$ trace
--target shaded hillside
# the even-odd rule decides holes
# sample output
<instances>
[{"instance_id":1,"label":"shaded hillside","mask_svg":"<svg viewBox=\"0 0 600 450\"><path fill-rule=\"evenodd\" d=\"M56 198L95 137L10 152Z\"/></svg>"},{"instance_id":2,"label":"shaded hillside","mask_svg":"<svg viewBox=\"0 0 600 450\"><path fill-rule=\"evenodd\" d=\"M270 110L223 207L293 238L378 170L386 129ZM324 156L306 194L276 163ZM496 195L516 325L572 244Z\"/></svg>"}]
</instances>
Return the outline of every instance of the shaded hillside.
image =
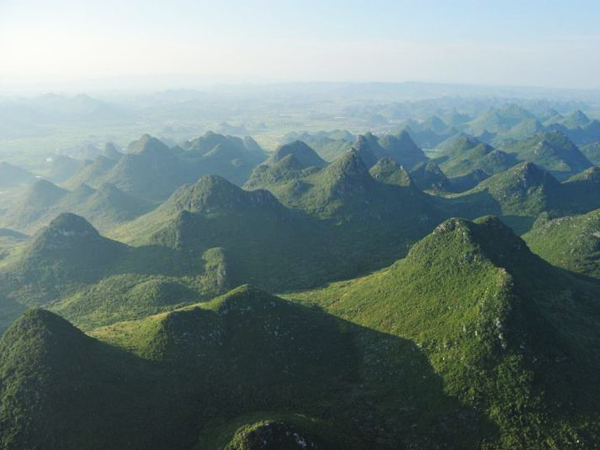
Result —
<instances>
[{"instance_id":1,"label":"shaded hillside","mask_svg":"<svg viewBox=\"0 0 600 450\"><path fill-rule=\"evenodd\" d=\"M419 189L424 190L428 190L442 192L453 192L454 187L450 181L436 163L431 161L426 163L421 163L414 167L410 173L411 177Z\"/></svg>"},{"instance_id":2,"label":"shaded hillside","mask_svg":"<svg viewBox=\"0 0 600 450\"><path fill-rule=\"evenodd\" d=\"M6 162L0 162L0 189L7 189L12 188L35 180L35 176L28 171L17 166L10 164Z\"/></svg>"},{"instance_id":3,"label":"shaded hillside","mask_svg":"<svg viewBox=\"0 0 600 450\"><path fill-rule=\"evenodd\" d=\"M509 153L513 154L521 160L534 163L539 166L550 172L561 181L590 167L592 164L570 140L563 134L559 132L548 132L538 134L530 138L510 144L503 145L502 149Z\"/></svg>"},{"instance_id":4,"label":"shaded hillside","mask_svg":"<svg viewBox=\"0 0 600 450\"><path fill-rule=\"evenodd\" d=\"M443 150L436 155L434 162L438 164L443 172L449 177L454 177L465 176L476 171L481 171L489 176L502 172L516 165L518 161L516 157L494 148L486 144L480 142L476 139L467 135L459 135L443 143Z\"/></svg>"},{"instance_id":5,"label":"shaded hillside","mask_svg":"<svg viewBox=\"0 0 600 450\"><path fill-rule=\"evenodd\" d=\"M224 248L228 261L228 273L233 285L250 281L263 288L278 289L312 285L343 276L348 276L377 265L389 258L389 242L395 237L391 247L397 251L406 245L407 240L422 231L414 229L409 235L404 227L410 225L411 202L406 204L404 223L398 211L396 216L375 216L338 226L334 222L319 220L285 207L269 192L264 190L244 191L220 177L202 177L198 183L181 188L166 202L154 211L121 228L116 234L119 238L135 244L153 244L175 249L184 253L193 254L215 247ZM381 229L370 235L364 235L365 226L371 220L380 224ZM411 194L390 189L389 196L397 194L399 201L410 200ZM371 254L375 244L381 252ZM363 235L362 241L357 243L357 234ZM376 182L365 172L372 184Z\"/></svg>"},{"instance_id":6,"label":"shaded hillside","mask_svg":"<svg viewBox=\"0 0 600 450\"><path fill-rule=\"evenodd\" d=\"M24 306L46 305L85 328L113 323L119 320L143 317L148 314L172 309L177 306L190 303L224 292L230 285L226 258L221 248L210 248L196 254L191 254L155 246L132 248L124 244L103 237L84 219L73 214L66 213L60 215L32 238L15 248L0 267L0 297L21 311Z\"/></svg>"},{"instance_id":7,"label":"shaded hillside","mask_svg":"<svg viewBox=\"0 0 600 450\"><path fill-rule=\"evenodd\" d=\"M600 427L596 407L599 397L597 368L600 364L597 357L600 308L595 300L599 294L600 285L576 280L566 273L549 265L531 253L523 242L496 218L485 218L474 223L457 219L446 221L431 234L413 247L406 259L399 261L387 269L353 281L337 283L323 289L293 294L293 298L316 304L348 321L411 340L427 354L432 366L443 379L447 391L483 412L499 427L498 441L490 448L544 448L548 445L571 446L576 438L580 448L594 448L600 438Z\"/></svg>"},{"instance_id":8,"label":"shaded hillside","mask_svg":"<svg viewBox=\"0 0 600 450\"><path fill-rule=\"evenodd\" d=\"M537 219L532 228L523 238L534 252L552 264L579 273L600 278L600 210L595 210L589 213L582 215L561 217L552 219L548 214L543 214Z\"/></svg>"},{"instance_id":9,"label":"shaded hillside","mask_svg":"<svg viewBox=\"0 0 600 450\"><path fill-rule=\"evenodd\" d=\"M472 135L477 136L486 132L497 133L506 132L526 119L535 119L534 114L515 104L507 104L497 108L492 107L468 123L467 131Z\"/></svg>"},{"instance_id":10,"label":"shaded hillside","mask_svg":"<svg viewBox=\"0 0 600 450\"><path fill-rule=\"evenodd\" d=\"M314 150L304 143L300 141L294 141L294 142L280 146L265 162L254 168L250 177L244 185L245 189L256 189L267 188L276 194L280 189L284 190L286 184L293 183L328 164L318 156Z\"/></svg>"},{"instance_id":11,"label":"shaded hillside","mask_svg":"<svg viewBox=\"0 0 600 450\"><path fill-rule=\"evenodd\" d=\"M36 291L30 300L34 305L36 296L47 290L52 291L71 283L88 283L103 277L126 250L126 245L102 237L85 219L70 213L60 215L28 241L6 264L2 271L3 287L4 293L13 289L24 291L22 296L26 298L26 291L32 289Z\"/></svg>"},{"instance_id":12,"label":"shaded hillside","mask_svg":"<svg viewBox=\"0 0 600 450\"><path fill-rule=\"evenodd\" d=\"M50 180L56 183L63 183L72 177L81 169L85 162L72 158L66 155L59 155L51 157L50 166L48 177Z\"/></svg>"},{"instance_id":13,"label":"shaded hillside","mask_svg":"<svg viewBox=\"0 0 600 450\"><path fill-rule=\"evenodd\" d=\"M600 166L600 139L589 144L582 146L581 149L582 153L594 164L597 166Z\"/></svg>"},{"instance_id":14,"label":"shaded hillside","mask_svg":"<svg viewBox=\"0 0 600 450\"><path fill-rule=\"evenodd\" d=\"M98 187L103 183L109 183L128 193L148 200L165 200L181 185L196 181L201 175L214 174L222 176L237 184L243 184L255 166L265 159L266 155L253 140L224 136L209 132L204 136L183 143L181 147L170 148L156 138L146 135L131 143L126 154L117 160L104 157L97 158L92 165L84 168L69 183L86 183L93 187Z\"/></svg>"},{"instance_id":15,"label":"shaded hillside","mask_svg":"<svg viewBox=\"0 0 600 450\"><path fill-rule=\"evenodd\" d=\"M267 427L257 422L274 421L270 439L282 439L286 429L332 449L369 449L375 442L379 448L388 449L407 447L426 448L432 445L473 446L494 432L473 409L466 408L443 393L439 377L433 374L426 360L411 342L344 322L317 309L297 305L246 285L212 301L134 322L125 322L93 331L93 336L131 353L123 352L84 335L58 316L43 310L32 310L17 321L0 342L0 380L2 444L16 450L44 445L48 449L115 447L126 441L131 449L184 449L243 444L252 446L253 438ZM44 392L34 412L22 407L40 392ZM53 405L70 405L48 415ZM389 355L383 361L383 350Z\"/></svg>"},{"instance_id":16,"label":"shaded hillside","mask_svg":"<svg viewBox=\"0 0 600 450\"><path fill-rule=\"evenodd\" d=\"M599 188L587 182L578 186L574 185L568 187L554 178L551 174L531 163L522 163L506 171L499 173L485 180L471 190L451 197L446 204L447 211L464 216L473 218L486 214L492 214L500 216L519 233L527 231L537 216L543 212L550 212L561 215L567 214L578 209L571 199L572 194L582 195L586 190L590 188L597 193ZM593 201L587 201L588 211L594 208Z\"/></svg>"},{"instance_id":17,"label":"shaded hillside","mask_svg":"<svg viewBox=\"0 0 600 450\"><path fill-rule=\"evenodd\" d=\"M138 448L153 445L157 448L165 448L170 439L161 438L160 429L174 423L169 414L174 408L167 392L158 392L153 386L150 366L90 338L63 319L47 311L36 309L27 312L9 329L0 342L0 448L23 449L39 448L55 449L116 448L124 442L137 442ZM153 411L150 405L162 405Z\"/></svg>"},{"instance_id":18,"label":"shaded hillside","mask_svg":"<svg viewBox=\"0 0 600 450\"><path fill-rule=\"evenodd\" d=\"M402 130L396 135L390 134L378 137L371 133L367 133L358 137L353 149L360 154L365 164L369 168L382 158L390 158L400 165L410 169L418 164L429 160L424 153L414 142L406 130Z\"/></svg>"},{"instance_id":19,"label":"shaded hillside","mask_svg":"<svg viewBox=\"0 0 600 450\"><path fill-rule=\"evenodd\" d=\"M382 183L400 186L404 187L415 186L408 171L390 158L381 158L369 171L370 175L377 181Z\"/></svg>"},{"instance_id":20,"label":"shaded hillside","mask_svg":"<svg viewBox=\"0 0 600 450\"><path fill-rule=\"evenodd\" d=\"M34 232L51 222L57 215L66 212L71 212L83 216L101 230L108 230L116 226L133 219L153 209L155 205L146 201L125 193L113 185L105 183L94 189L87 185L78 185L69 191L61 188L48 181L39 180L24 192L21 196L17 197L7 212L0 220L4 226L30 233Z\"/></svg>"},{"instance_id":21,"label":"shaded hillside","mask_svg":"<svg viewBox=\"0 0 600 450\"><path fill-rule=\"evenodd\" d=\"M329 132L325 131L321 131L314 133L304 132L300 133L296 132L291 132L284 136L284 142L290 143L299 140L305 143L316 151L322 159L330 162L336 159L343 154L350 150L355 140L355 136L345 130L334 130Z\"/></svg>"}]
</instances>

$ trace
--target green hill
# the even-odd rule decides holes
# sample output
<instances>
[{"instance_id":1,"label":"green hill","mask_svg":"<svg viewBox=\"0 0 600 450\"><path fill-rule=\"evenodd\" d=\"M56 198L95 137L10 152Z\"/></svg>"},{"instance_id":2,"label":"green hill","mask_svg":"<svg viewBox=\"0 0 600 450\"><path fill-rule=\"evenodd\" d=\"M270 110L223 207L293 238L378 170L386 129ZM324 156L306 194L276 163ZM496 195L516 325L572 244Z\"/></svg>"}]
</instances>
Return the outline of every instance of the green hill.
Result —
<instances>
[{"instance_id":1,"label":"green hill","mask_svg":"<svg viewBox=\"0 0 600 450\"><path fill-rule=\"evenodd\" d=\"M507 104L497 108L491 108L486 111L468 123L467 131L472 135L477 136L487 131L493 133L506 132L520 123L524 120L529 119L535 119L535 116L523 108L515 104Z\"/></svg>"},{"instance_id":2,"label":"green hill","mask_svg":"<svg viewBox=\"0 0 600 450\"><path fill-rule=\"evenodd\" d=\"M126 245L102 237L85 219L70 213L64 213L55 218L49 225L41 230L34 236L14 255L7 260L0 275L3 281L2 291L9 293L28 304L39 304L48 299L59 297L64 289L70 285L96 281L104 276L126 250Z\"/></svg>"},{"instance_id":3,"label":"green hill","mask_svg":"<svg viewBox=\"0 0 600 450\"><path fill-rule=\"evenodd\" d=\"M470 121L470 115L466 114L460 112L454 107L445 112L441 117L445 123L449 126L456 127L461 126L466 123Z\"/></svg>"},{"instance_id":4,"label":"green hill","mask_svg":"<svg viewBox=\"0 0 600 450\"><path fill-rule=\"evenodd\" d=\"M69 191L61 188L49 181L41 179L37 181L22 192L14 201L12 206L0 219L3 226L22 231L25 231L29 225L38 221L44 216L47 210L61 201L64 197L68 195Z\"/></svg>"},{"instance_id":5,"label":"green hill","mask_svg":"<svg viewBox=\"0 0 600 450\"><path fill-rule=\"evenodd\" d=\"M560 132L567 136L572 142L581 147L591 144L600 140L600 120L593 120L585 125L568 127L559 123L553 124L546 128Z\"/></svg>"},{"instance_id":6,"label":"green hill","mask_svg":"<svg viewBox=\"0 0 600 450\"><path fill-rule=\"evenodd\" d=\"M119 238L137 245L144 244L159 245L179 251L192 257L215 247L223 248L228 262L228 278L233 286L249 281L261 287L268 288L310 284L330 278L335 271L333 267L326 268L325 264L334 262L336 257L328 257L323 244L327 238L326 230L318 223L284 207L270 192L262 190L246 191L217 176L205 176L195 184L182 187L157 209L121 228L116 234ZM295 277L289 277L290 270L295 272Z\"/></svg>"},{"instance_id":7,"label":"green hill","mask_svg":"<svg viewBox=\"0 0 600 450\"><path fill-rule=\"evenodd\" d=\"M28 236L10 229L4 228L0 228L0 262L5 258L10 255L11 252L28 238Z\"/></svg>"},{"instance_id":8,"label":"green hill","mask_svg":"<svg viewBox=\"0 0 600 450\"><path fill-rule=\"evenodd\" d=\"M299 140L305 143L317 152L320 157L329 162L333 161L343 154L350 150L355 140L355 136L345 130L333 130L331 131L321 131L313 133L307 132L297 133L299 132L291 132L284 136L284 141L290 143Z\"/></svg>"},{"instance_id":9,"label":"green hill","mask_svg":"<svg viewBox=\"0 0 600 450\"><path fill-rule=\"evenodd\" d=\"M569 129L574 129L580 127L584 127L591 122L590 118L584 113L579 109L574 111L570 114L562 119L559 123Z\"/></svg>"},{"instance_id":10,"label":"green hill","mask_svg":"<svg viewBox=\"0 0 600 450\"><path fill-rule=\"evenodd\" d=\"M70 178L69 178L65 184L66 188L73 188L82 184L87 184L91 186L99 186L106 175L119 161L99 154L93 161L86 161L82 167Z\"/></svg>"},{"instance_id":11,"label":"green hill","mask_svg":"<svg viewBox=\"0 0 600 450\"><path fill-rule=\"evenodd\" d=\"M600 139L589 144L585 145L580 148L581 152L594 164L597 166L600 166Z\"/></svg>"},{"instance_id":12,"label":"green hill","mask_svg":"<svg viewBox=\"0 0 600 450\"><path fill-rule=\"evenodd\" d=\"M113 184L123 191L148 200L161 200L165 198L181 185L192 180L194 176L192 168L179 159L176 153L156 139L145 135L137 141L131 144L127 153L107 172L97 182L107 182Z\"/></svg>"},{"instance_id":13,"label":"green hill","mask_svg":"<svg viewBox=\"0 0 600 450\"><path fill-rule=\"evenodd\" d=\"M473 188L478 185L485 180L489 178L489 175L481 169L476 169L464 175L453 177L449 179L452 191L455 192L464 192Z\"/></svg>"},{"instance_id":14,"label":"green hill","mask_svg":"<svg viewBox=\"0 0 600 450\"><path fill-rule=\"evenodd\" d=\"M442 142L457 133L457 130L453 128L447 128L443 134L439 134L429 128L421 126L417 128L412 124L411 125L405 124L399 129L406 131L414 142L421 148L428 149L433 149Z\"/></svg>"},{"instance_id":15,"label":"green hill","mask_svg":"<svg viewBox=\"0 0 600 450\"><path fill-rule=\"evenodd\" d=\"M458 177L467 175L472 172L479 170L490 176L504 171L517 164L518 160L514 156L493 148L486 144L479 142L476 138L462 134L444 143L441 150L433 161L440 165L441 170L449 177Z\"/></svg>"},{"instance_id":16,"label":"green hill","mask_svg":"<svg viewBox=\"0 0 600 450\"><path fill-rule=\"evenodd\" d=\"M540 121L535 118L527 118L524 119L508 130L500 133L495 137L495 141L500 142L504 140L512 139L517 140L528 138L540 132L545 131L545 128Z\"/></svg>"},{"instance_id":17,"label":"green hill","mask_svg":"<svg viewBox=\"0 0 600 450\"><path fill-rule=\"evenodd\" d=\"M557 111L553 108L550 108L546 110L541 118L543 124L547 126L551 124L558 123L564 119L564 116L562 115Z\"/></svg>"},{"instance_id":18,"label":"green hill","mask_svg":"<svg viewBox=\"0 0 600 450\"><path fill-rule=\"evenodd\" d=\"M407 186L394 186L376 181L371 175L358 151L351 151L326 167L295 182L276 192L278 197L286 206L300 209L313 216L323 219L334 220L340 223L352 221L366 223L370 221L382 225L400 220L396 225L413 220L427 221L437 213L429 196Z\"/></svg>"},{"instance_id":19,"label":"green hill","mask_svg":"<svg viewBox=\"0 0 600 450\"><path fill-rule=\"evenodd\" d=\"M473 218L488 214L500 216L519 233L526 231L538 215L547 211L562 213L569 210L569 205L565 201L565 192L562 184L550 174L531 163L521 163L506 171L497 174L485 180L471 190L452 196L448 201L448 211L466 217Z\"/></svg>"},{"instance_id":20,"label":"green hill","mask_svg":"<svg viewBox=\"0 0 600 450\"><path fill-rule=\"evenodd\" d=\"M281 146L263 163L254 168L250 177L245 184L244 188L253 190L258 189L265 188L270 190L276 194L287 189L287 185L297 183L298 180L314 172L327 164L324 160L319 157L314 150L304 143L300 141L296 141Z\"/></svg>"},{"instance_id":21,"label":"green hill","mask_svg":"<svg viewBox=\"0 0 600 450\"><path fill-rule=\"evenodd\" d=\"M573 176L563 183L564 198L565 203L570 211L578 213L585 213L600 207L600 167L593 166L588 169L578 174Z\"/></svg>"},{"instance_id":22,"label":"green hill","mask_svg":"<svg viewBox=\"0 0 600 450\"><path fill-rule=\"evenodd\" d=\"M591 143L596 142L600 140L600 120L594 120L589 123L583 127L573 130L568 131L568 136L572 137L573 141L579 145L585 145Z\"/></svg>"},{"instance_id":23,"label":"green hill","mask_svg":"<svg viewBox=\"0 0 600 450\"><path fill-rule=\"evenodd\" d=\"M115 144L111 142L107 142L104 147L103 153L102 155L107 158L111 159L118 160L123 156L123 154Z\"/></svg>"},{"instance_id":24,"label":"green hill","mask_svg":"<svg viewBox=\"0 0 600 450\"><path fill-rule=\"evenodd\" d=\"M379 155L375 152L378 159L388 156L399 164L409 169L409 170L418 164L424 162L428 159L425 154L414 142L408 132L404 130L396 135L389 134L379 138L378 142L381 148L385 149L385 153Z\"/></svg>"},{"instance_id":25,"label":"green hill","mask_svg":"<svg viewBox=\"0 0 600 450\"><path fill-rule=\"evenodd\" d=\"M337 319L315 307L299 306L246 285L217 299L133 322L124 322L96 330L91 334L109 345L84 335L65 321L47 311L31 310L12 326L0 342L0 383L2 444L16 450L34 448L43 444L47 449L117 447L128 441L131 449L255 448L257 436L275 446L282 440L293 448L297 440L286 440L286 431L304 439L303 449L310 443L333 449L401 448L411 444L419 448L444 444L473 446L492 431L476 412L444 394L440 381L418 349L410 342ZM23 407L39 393L46 392L34 412ZM53 405L70 405L48 414Z\"/></svg>"},{"instance_id":26,"label":"green hill","mask_svg":"<svg viewBox=\"0 0 600 450\"><path fill-rule=\"evenodd\" d=\"M370 169L380 158L389 158L393 160L397 163L409 169L420 163L429 160L424 153L414 142L406 130L402 130L397 135L389 134L378 137L369 132L363 135L358 136L353 148L361 157L365 165Z\"/></svg>"},{"instance_id":27,"label":"green hill","mask_svg":"<svg viewBox=\"0 0 600 450\"><path fill-rule=\"evenodd\" d=\"M82 167L85 163L65 155L52 156L48 177L50 180L56 183L63 183L75 175Z\"/></svg>"},{"instance_id":28,"label":"green hill","mask_svg":"<svg viewBox=\"0 0 600 450\"><path fill-rule=\"evenodd\" d=\"M595 210L583 215L569 216L552 219L548 214L543 214L537 219L532 228L523 238L534 252L554 265L573 271L600 278L600 210Z\"/></svg>"},{"instance_id":29,"label":"green hill","mask_svg":"<svg viewBox=\"0 0 600 450\"><path fill-rule=\"evenodd\" d=\"M437 154L439 155L436 159L441 158L446 155L451 155L460 154L475 147L482 143L476 138L466 133L461 132L454 135L445 140L436 146Z\"/></svg>"},{"instance_id":30,"label":"green hill","mask_svg":"<svg viewBox=\"0 0 600 450\"><path fill-rule=\"evenodd\" d=\"M0 342L0 447L21 450L37 448L55 449L118 448L125 442L135 442L136 448L166 448L168 440L161 436L159 429L173 423L168 414L172 409L168 395L158 393L153 387L150 367L87 336L63 319L47 311L36 309L27 312L8 330ZM163 409L152 411L151 405L161 404Z\"/></svg>"},{"instance_id":31,"label":"green hill","mask_svg":"<svg viewBox=\"0 0 600 450\"><path fill-rule=\"evenodd\" d=\"M456 124L451 117L447 118L450 122L450 126L439 117L437 115L433 115L422 121L410 120L406 120L399 126L394 134L398 134L403 131L408 133L413 141L420 147L429 149L434 148L443 141L456 134L457 130L452 126Z\"/></svg>"},{"instance_id":32,"label":"green hill","mask_svg":"<svg viewBox=\"0 0 600 450\"><path fill-rule=\"evenodd\" d=\"M0 444L12 449L115 448L128 441L130 449L249 449L270 447L354 449L441 448L561 448L576 444L581 449L593 448L600 438L596 407L600 394L598 351L600 310L595 300L600 293L600 284L577 278L540 260L498 219L486 218L473 222L449 219L412 248L408 256L386 269L358 279L336 283L322 289L288 294L293 303L245 285L215 300L93 330L89 338L60 317L42 309L26 312L6 333L0 342ZM36 408L25 407L35 400Z\"/></svg>"},{"instance_id":33,"label":"green hill","mask_svg":"<svg viewBox=\"0 0 600 450\"><path fill-rule=\"evenodd\" d=\"M118 225L132 220L153 209L155 205L144 200L137 198L122 191L112 184L105 183L99 186L85 202L71 208L70 209L74 212L85 217L93 223L101 230L108 230Z\"/></svg>"},{"instance_id":34,"label":"green hill","mask_svg":"<svg viewBox=\"0 0 600 450\"><path fill-rule=\"evenodd\" d=\"M6 162L0 162L0 189L7 189L15 187L35 180L35 176L31 173L26 170L14 165L10 164Z\"/></svg>"},{"instance_id":35,"label":"green hill","mask_svg":"<svg viewBox=\"0 0 600 450\"><path fill-rule=\"evenodd\" d=\"M265 164L272 165L280 161L289 155L293 156L303 168L313 167L323 167L328 164L311 148L303 142L298 140L291 143L280 146L267 160Z\"/></svg>"},{"instance_id":36,"label":"green hill","mask_svg":"<svg viewBox=\"0 0 600 450\"><path fill-rule=\"evenodd\" d=\"M7 329L19 318L19 316L25 312L27 308L23 305L16 301L12 299L8 299L0 294L0 337L4 334Z\"/></svg>"},{"instance_id":37,"label":"green hill","mask_svg":"<svg viewBox=\"0 0 600 450\"><path fill-rule=\"evenodd\" d=\"M563 134L559 132L546 132L512 144L507 144L503 146L503 150L514 155L521 160L534 163L539 166L549 171L561 181L590 167L592 164L570 140Z\"/></svg>"},{"instance_id":38,"label":"green hill","mask_svg":"<svg viewBox=\"0 0 600 450\"><path fill-rule=\"evenodd\" d=\"M600 285L577 280L561 270L553 268L531 253L523 242L496 218L485 218L474 223L457 219L446 221L431 234L413 247L407 257L384 270L352 281L333 284L323 289L292 294L293 299L316 304L350 322L413 341L427 355L434 369L443 379L446 392L477 408L498 426L498 441L479 446L486 448L528 448L567 447L594 448L600 438L597 404L599 396L597 373L598 325L600 310L595 300L599 294Z\"/></svg>"},{"instance_id":39,"label":"green hill","mask_svg":"<svg viewBox=\"0 0 600 450\"><path fill-rule=\"evenodd\" d=\"M182 160L194 168L194 177L186 182L192 182L204 175L219 175L238 185L243 185L250 175L254 167L264 161L267 155L253 139L248 137L243 140L237 137L220 135L209 132L202 137L183 143L182 148L187 151L181 154Z\"/></svg>"},{"instance_id":40,"label":"green hill","mask_svg":"<svg viewBox=\"0 0 600 450\"><path fill-rule=\"evenodd\" d=\"M211 442L207 444L215 448L224 448L230 450L247 450L268 448L281 449L295 449L342 448L334 442L324 442L322 438L299 426L295 423L276 419L259 420L253 423L247 423L243 424L230 435L217 444ZM202 445L197 448L200 449L205 445ZM223 443L227 445L218 445Z\"/></svg>"},{"instance_id":41,"label":"green hill","mask_svg":"<svg viewBox=\"0 0 600 450\"><path fill-rule=\"evenodd\" d=\"M255 141L220 135L210 132L203 136L183 143L181 147L170 148L156 138L146 135L130 144L127 153L117 160L104 157L98 158L91 166L85 167L69 181L70 185L74 183L86 183L93 187L98 187L104 183L110 183L127 193L152 201L165 200L179 187L187 183L195 182L201 175L214 174L222 176L240 185L245 182L254 167L267 157Z\"/></svg>"},{"instance_id":42,"label":"green hill","mask_svg":"<svg viewBox=\"0 0 600 450\"><path fill-rule=\"evenodd\" d=\"M0 299L5 299L10 308L22 311L25 306L44 305L85 329L109 324L122 320L135 319L188 304L220 294L231 286L227 257L221 248L207 248L197 252L180 251L154 245L134 248L101 236L85 219L70 213L60 215L31 239L13 248L0 267ZM11 315L4 321L8 325L16 316Z\"/></svg>"},{"instance_id":43,"label":"green hill","mask_svg":"<svg viewBox=\"0 0 600 450\"><path fill-rule=\"evenodd\" d=\"M528 230L537 216L544 212L557 216L586 213L600 207L600 169L594 166L562 183L558 182L551 174L531 163L522 163L506 171L497 174L485 180L469 191L450 196L443 201L449 215L456 214L472 218L490 213L500 216L520 234Z\"/></svg>"},{"instance_id":44,"label":"green hill","mask_svg":"<svg viewBox=\"0 0 600 450\"><path fill-rule=\"evenodd\" d=\"M58 215L65 212L71 212L83 216L101 230L109 230L125 222L132 220L154 208L153 204L123 192L113 185L103 184L96 190L85 184L79 185L69 191L61 188L48 181L39 180L14 201L12 206L0 221L5 226L26 232L33 233L49 223Z\"/></svg>"},{"instance_id":45,"label":"green hill","mask_svg":"<svg viewBox=\"0 0 600 450\"><path fill-rule=\"evenodd\" d=\"M382 183L406 187L415 186L408 171L403 167L399 165L393 160L390 158L381 158L369 171L370 175L377 181Z\"/></svg>"},{"instance_id":46,"label":"green hill","mask_svg":"<svg viewBox=\"0 0 600 450\"><path fill-rule=\"evenodd\" d=\"M452 184L437 164L431 161L426 163L420 163L411 170L410 174L416 185L422 190L428 190L444 192L452 192L454 188Z\"/></svg>"},{"instance_id":47,"label":"green hill","mask_svg":"<svg viewBox=\"0 0 600 450\"><path fill-rule=\"evenodd\" d=\"M135 245L150 244L164 246L192 254L216 247L224 248L229 262L229 272L233 285L248 282L266 289L280 289L312 285L345 276L350 276L388 264L411 244L439 222L440 214L431 198L413 187L386 184L374 181L357 153L350 153L321 170L272 188L279 198L264 190L245 191L219 177L203 177L196 184L183 187L157 209L120 228L112 236ZM289 161L290 154L280 161ZM289 277L290 270L294 272L294 277Z\"/></svg>"},{"instance_id":48,"label":"green hill","mask_svg":"<svg viewBox=\"0 0 600 450\"><path fill-rule=\"evenodd\" d=\"M377 163L377 161L383 157L385 157L383 149L380 148L376 137L370 133L358 136L351 150L358 154L367 168L370 168ZM344 156L342 154L338 159Z\"/></svg>"}]
</instances>

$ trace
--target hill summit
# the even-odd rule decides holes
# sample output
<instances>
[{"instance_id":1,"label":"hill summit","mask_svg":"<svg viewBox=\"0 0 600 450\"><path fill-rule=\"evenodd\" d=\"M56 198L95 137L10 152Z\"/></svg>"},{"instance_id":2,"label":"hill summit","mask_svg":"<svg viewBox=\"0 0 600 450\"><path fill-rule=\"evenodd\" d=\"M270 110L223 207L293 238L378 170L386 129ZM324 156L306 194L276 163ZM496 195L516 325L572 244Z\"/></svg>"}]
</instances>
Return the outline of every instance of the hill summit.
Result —
<instances>
[{"instance_id":1,"label":"hill summit","mask_svg":"<svg viewBox=\"0 0 600 450\"><path fill-rule=\"evenodd\" d=\"M328 164L310 147L302 141L297 140L297 141L280 146L267 161L266 164L272 164L281 160L290 154L300 164L302 168L305 168L313 166L318 167L323 167Z\"/></svg>"}]
</instances>

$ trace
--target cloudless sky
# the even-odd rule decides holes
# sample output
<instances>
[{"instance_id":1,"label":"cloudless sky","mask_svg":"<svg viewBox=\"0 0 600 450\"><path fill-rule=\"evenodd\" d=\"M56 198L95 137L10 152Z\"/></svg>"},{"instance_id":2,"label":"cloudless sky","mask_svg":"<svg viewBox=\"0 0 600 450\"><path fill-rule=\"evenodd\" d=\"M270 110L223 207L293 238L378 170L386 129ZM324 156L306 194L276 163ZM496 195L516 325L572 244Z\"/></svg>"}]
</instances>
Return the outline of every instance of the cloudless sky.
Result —
<instances>
[{"instance_id":1,"label":"cloudless sky","mask_svg":"<svg viewBox=\"0 0 600 450\"><path fill-rule=\"evenodd\" d=\"M600 88L600 0L273 0L0 0L0 82L19 84L135 76L197 75L202 79L215 81L419 81L585 88Z\"/></svg>"}]
</instances>

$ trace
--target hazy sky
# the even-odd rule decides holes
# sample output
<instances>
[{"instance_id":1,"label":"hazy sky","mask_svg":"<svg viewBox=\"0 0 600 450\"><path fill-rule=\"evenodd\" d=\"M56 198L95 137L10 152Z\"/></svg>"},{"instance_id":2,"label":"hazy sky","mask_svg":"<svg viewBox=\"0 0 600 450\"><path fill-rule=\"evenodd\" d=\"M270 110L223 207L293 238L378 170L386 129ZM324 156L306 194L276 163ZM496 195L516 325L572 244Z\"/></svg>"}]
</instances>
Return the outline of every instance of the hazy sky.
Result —
<instances>
[{"instance_id":1,"label":"hazy sky","mask_svg":"<svg viewBox=\"0 0 600 450\"><path fill-rule=\"evenodd\" d=\"M600 86L600 0L373 0L369 1L287 0L76 0L0 0L0 82L20 84L105 78L138 75L150 76L185 74L202 75L199 79L217 81L437 81L441 82L587 88Z\"/></svg>"}]
</instances>

